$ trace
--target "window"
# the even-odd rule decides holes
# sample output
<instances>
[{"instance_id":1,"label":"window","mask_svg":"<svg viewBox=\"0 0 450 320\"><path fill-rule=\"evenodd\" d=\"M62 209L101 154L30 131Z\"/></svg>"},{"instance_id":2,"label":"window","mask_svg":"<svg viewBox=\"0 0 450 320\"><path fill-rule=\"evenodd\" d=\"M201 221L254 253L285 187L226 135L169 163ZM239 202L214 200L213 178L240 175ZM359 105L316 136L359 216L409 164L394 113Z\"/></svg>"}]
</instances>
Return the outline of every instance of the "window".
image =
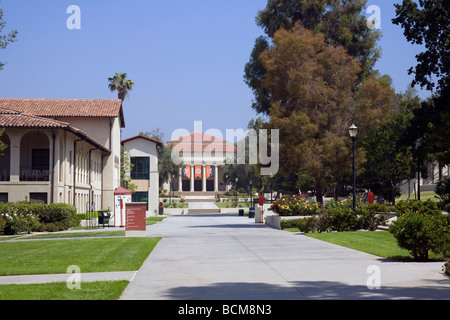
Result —
<instances>
[{"instance_id":1,"label":"window","mask_svg":"<svg viewBox=\"0 0 450 320\"><path fill-rule=\"evenodd\" d=\"M134 192L132 196L132 202L137 202L146 203L146 210L148 210L148 192Z\"/></svg>"},{"instance_id":2,"label":"window","mask_svg":"<svg viewBox=\"0 0 450 320\"><path fill-rule=\"evenodd\" d=\"M49 170L49 162L50 164L49 157L49 149L33 149L32 152L32 170Z\"/></svg>"},{"instance_id":3,"label":"window","mask_svg":"<svg viewBox=\"0 0 450 320\"><path fill-rule=\"evenodd\" d=\"M47 193L30 193L30 202L37 203L42 203L47 204Z\"/></svg>"},{"instance_id":4,"label":"window","mask_svg":"<svg viewBox=\"0 0 450 320\"><path fill-rule=\"evenodd\" d=\"M133 166L133 168L131 172L131 179L134 180L149 180L149 174L150 158L148 157L131 157L131 163Z\"/></svg>"},{"instance_id":5,"label":"window","mask_svg":"<svg viewBox=\"0 0 450 320\"><path fill-rule=\"evenodd\" d=\"M0 203L7 203L8 201L8 193L0 193Z\"/></svg>"}]
</instances>

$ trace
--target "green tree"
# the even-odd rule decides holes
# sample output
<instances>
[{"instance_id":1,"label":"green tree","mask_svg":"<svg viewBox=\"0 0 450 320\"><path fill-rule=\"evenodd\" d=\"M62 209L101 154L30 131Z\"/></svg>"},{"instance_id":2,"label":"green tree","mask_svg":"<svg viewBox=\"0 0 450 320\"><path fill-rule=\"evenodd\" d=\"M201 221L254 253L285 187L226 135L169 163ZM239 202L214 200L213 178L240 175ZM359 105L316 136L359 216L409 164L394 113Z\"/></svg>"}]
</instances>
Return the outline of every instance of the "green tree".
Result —
<instances>
[{"instance_id":1,"label":"green tree","mask_svg":"<svg viewBox=\"0 0 450 320\"><path fill-rule=\"evenodd\" d=\"M149 131L143 132L142 130L139 134L153 139L163 143L162 147L158 148L158 160L159 182L160 188L162 188L164 183L170 181L173 176L178 177L179 175L179 170L180 166L176 165L172 160L172 154L173 146L164 144L164 135L159 128Z\"/></svg>"},{"instance_id":2,"label":"green tree","mask_svg":"<svg viewBox=\"0 0 450 320\"><path fill-rule=\"evenodd\" d=\"M382 124L370 135L363 141L363 146L367 152L367 161L364 166L365 170L362 179L366 182L368 187L377 194L382 195L389 200L395 205L396 191L396 186L402 181L409 178L411 173L415 168L415 162L412 161L412 155L411 151L408 147L400 144L401 141L400 136L408 127L413 116L412 111L408 105L403 105L400 110L391 114L390 118L387 122ZM384 192L387 188L391 192Z\"/></svg>"},{"instance_id":3,"label":"green tree","mask_svg":"<svg viewBox=\"0 0 450 320\"><path fill-rule=\"evenodd\" d=\"M111 91L111 92L116 91L118 91L118 98L123 101L125 98L133 88L135 84L132 80L127 79L127 74L125 73L116 73L113 77L109 78L108 77L109 84L108 86Z\"/></svg>"},{"instance_id":4,"label":"green tree","mask_svg":"<svg viewBox=\"0 0 450 320\"><path fill-rule=\"evenodd\" d=\"M351 175L351 140L348 136L348 128L353 123L357 123L361 128L360 138L364 138L373 129L384 120L392 101L393 91L384 78L379 79L372 76L359 85L358 90L354 92L361 69L359 63L342 48L328 45L323 36L307 29L298 23L289 31L282 29L275 33L272 46L261 54L260 59L267 74L261 83L270 95L270 117L269 128L280 129L280 167L287 171L298 173L299 168L315 181L317 201L322 202L324 187ZM359 162L363 162L364 152L358 147Z\"/></svg>"},{"instance_id":5,"label":"green tree","mask_svg":"<svg viewBox=\"0 0 450 320\"><path fill-rule=\"evenodd\" d=\"M449 85L450 77L450 30L449 26L450 10L450 6L448 0L421 0L417 1L407 0L403 0L403 4L395 4L397 17L392 20L394 24L401 25L404 30L404 34L409 42L414 44L425 45L426 50L416 56L418 64L409 70L409 74L414 74L415 78L412 85L417 84L430 90L436 87L434 76L437 80L437 87L442 90Z\"/></svg>"},{"instance_id":6,"label":"green tree","mask_svg":"<svg viewBox=\"0 0 450 320\"><path fill-rule=\"evenodd\" d=\"M417 84L428 90L437 90L433 98L423 102L422 107L416 110L407 135L414 141L420 137L427 150L423 150L424 156L428 153L433 154L441 164L450 164L450 141L448 137L450 133L450 113L449 109L450 93L450 30L449 26L450 10L448 0L422 0L416 1L404 0L401 4L395 4L397 17L393 19L393 23L401 26L404 30L404 34L408 41L414 44L424 45L425 51L417 55L417 65L409 69L409 74L414 74L413 86Z\"/></svg>"},{"instance_id":7,"label":"green tree","mask_svg":"<svg viewBox=\"0 0 450 320\"><path fill-rule=\"evenodd\" d=\"M329 45L343 46L349 54L357 59L361 66L358 76L361 81L370 75L375 64L380 55L380 50L376 44L381 35L378 30L370 30L367 26L366 18L363 12L366 4L366 0L319 0L315 1L305 0L269 0L266 9L259 12L256 18L256 22L265 32L268 37L272 38L278 29L290 30L300 20L304 27L324 35L325 42ZM252 106L258 113L269 114L270 101L270 94L263 87L261 83L265 76L266 72L259 59L260 54L268 48L270 40L264 37L259 37L256 41L249 61L245 67L244 79L247 85L252 89L255 96L255 100Z\"/></svg>"},{"instance_id":8,"label":"green tree","mask_svg":"<svg viewBox=\"0 0 450 320\"><path fill-rule=\"evenodd\" d=\"M8 33L3 34L3 29L5 28L6 24L6 23L3 19L3 11L0 7L0 49L5 49L10 43L15 42L17 37L18 31L16 30L11 31ZM0 70L2 70L5 64L5 62L0 61Z\"/></svg>"},{"instance_id":9,"label":"green tree","mask_svg":"<svg viewBox=\"0 0 450 320\"><path fill-rule=\"evenodd\" d=\"M129 150L126 148L122 146L121 149L121 157L120 178L120 183L121 187L122 187L129 190L133 192L137 189L136 185L131 183L131 176L130 174L133 169L134 165L131 163L130 158Z\"/></svg>"}]
</instances>

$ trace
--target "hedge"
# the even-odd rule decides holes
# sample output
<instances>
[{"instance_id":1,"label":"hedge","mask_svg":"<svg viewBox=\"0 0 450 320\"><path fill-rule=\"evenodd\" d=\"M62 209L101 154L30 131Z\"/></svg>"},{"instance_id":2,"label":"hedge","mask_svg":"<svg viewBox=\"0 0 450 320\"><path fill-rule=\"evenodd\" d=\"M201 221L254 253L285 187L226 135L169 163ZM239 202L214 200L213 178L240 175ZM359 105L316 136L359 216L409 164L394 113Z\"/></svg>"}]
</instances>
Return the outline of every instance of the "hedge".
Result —
<instances>
[{"instance_id":1,"label":"hedge","mask_svg":"<svg viewBox=\"0 0 450 320\"><path fill-rule=\"evenodd\" d=\"M80 224L80 220L76 213L76 208L73 206L65 204L45 204L23 203L2 203L0 206L0 232L11 235L27 232L42 232L44 231L53 232L65 230Z\"/></svg>"}]
</instances>

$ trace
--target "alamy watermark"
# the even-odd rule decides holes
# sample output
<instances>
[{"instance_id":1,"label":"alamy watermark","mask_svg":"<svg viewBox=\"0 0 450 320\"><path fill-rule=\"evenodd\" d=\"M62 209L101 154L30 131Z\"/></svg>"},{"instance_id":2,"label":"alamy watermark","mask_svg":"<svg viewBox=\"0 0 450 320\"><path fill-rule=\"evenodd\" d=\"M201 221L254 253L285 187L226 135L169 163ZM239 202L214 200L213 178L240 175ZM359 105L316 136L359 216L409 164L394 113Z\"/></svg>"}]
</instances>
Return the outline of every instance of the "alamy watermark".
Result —
<instances>
[{"instance_id":1,"label":"alamy watermark","mask_svg":"<svg viewBox=\"0 0 450 320\"><path fill-rule=\"evenodd\" d=\"M369 290L377 290L381 289L381 270L380 266L372 265L367 268L367 274L371 274L370 275L367 279L366 285Z\"/></svg>"},{"instance_id":2,"label":"alamy watermark","mask_svg":"<svg viewBox=\"0 0 450 320\"><path fill-rule=\"evenodd\" d=\"M75 30L73 29L80 30L81 28L81 10L79 6L75 5L71 5L67 8L66 13L71 15L66 19L66 25L69 30Z\"/></svg>"},{"instance_id":3,"label":"alamy watermark","mask_svg":"<svg viewBox=\"0 0 450 320\"><path fill-rule=\"evenodd\" d=\"M370 5L367 9L366 13L371 15L367 18L367 27L372 30L377 29L375 30L380 30L381 28L381 9L379 6L375 5Z\"/></svg>"},{"instance_id":4,"label":"alamy watermark","mask_svg":"<svg viewBox=\"0 0 450 320\"><path fill-rule=\"evenodd\" d=\"M71 274L68 278L66 282L67 286L68 289L73 290L80 290L81 288L81 271L79 266L74 265L67 267L67 272L65 273Z\"/></svg>"},{"instance_id":5,"label":"alamy watermark","mask_svg":"<svg viewBox=\"0 0 450 320\"><path fill-rule=\"evenodd\" d=\"M179 139L177 145L173 150L171 156L173 162L177 165L200 162L206 165L216 165L220 158L226 164L261 164L261 175L272 176L278 172L279 168L279 130L275 129L270 130L262 129L258 130L250 129L246 131L242 129L226 129L225 140L230 144L236 140L236 148L224 148L224 143L216 142L224 140L224 135L219 129L208 129L203 133L216 138L210 141L195 139L191 141L191 133L186 129L176 129L172 134L172 140ZM203 132L203 128L202 121L194 121L194 132Z\"/></svg>"}]
</instances>

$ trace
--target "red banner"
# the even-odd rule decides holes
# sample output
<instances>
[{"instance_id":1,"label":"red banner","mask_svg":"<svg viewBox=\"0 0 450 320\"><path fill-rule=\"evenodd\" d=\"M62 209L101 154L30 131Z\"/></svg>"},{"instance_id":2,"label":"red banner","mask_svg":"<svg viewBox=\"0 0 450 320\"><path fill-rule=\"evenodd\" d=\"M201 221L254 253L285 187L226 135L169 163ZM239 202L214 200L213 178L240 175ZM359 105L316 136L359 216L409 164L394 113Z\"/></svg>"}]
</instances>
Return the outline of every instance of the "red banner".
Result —
<instances>
[{"instance_id":1,"label":"red banner","mask_svg":"<svg viewBox=\"0 0 450 320\"><path fill-rule=\"evenodd\" d=\"M194 173L195 171L195 178L202 178L202 166L195 166Z\"/></svg>"}]
</instances>

